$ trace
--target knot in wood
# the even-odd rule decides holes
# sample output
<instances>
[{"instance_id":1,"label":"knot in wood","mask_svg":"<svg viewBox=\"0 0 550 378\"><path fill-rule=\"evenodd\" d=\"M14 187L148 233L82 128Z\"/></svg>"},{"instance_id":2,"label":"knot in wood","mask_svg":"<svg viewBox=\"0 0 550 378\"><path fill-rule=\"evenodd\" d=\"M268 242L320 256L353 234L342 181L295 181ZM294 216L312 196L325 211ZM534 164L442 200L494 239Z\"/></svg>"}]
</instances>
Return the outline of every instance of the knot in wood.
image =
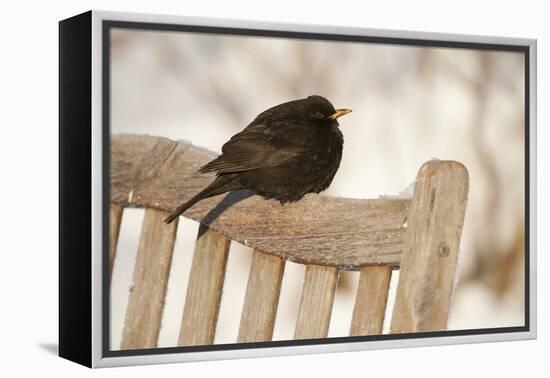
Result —
<instances>
[{"instance_id":1,"label":"knot in wood","mask_svg":"<svg viewBox=\"0 0 550 378\"><path fill-rule=\"evenodd\" d=\"M445 257L449 256L450 252L450 248L444 243L442 243L439 248L439 254L441 257Z\"/></svg>"}]
</instances>

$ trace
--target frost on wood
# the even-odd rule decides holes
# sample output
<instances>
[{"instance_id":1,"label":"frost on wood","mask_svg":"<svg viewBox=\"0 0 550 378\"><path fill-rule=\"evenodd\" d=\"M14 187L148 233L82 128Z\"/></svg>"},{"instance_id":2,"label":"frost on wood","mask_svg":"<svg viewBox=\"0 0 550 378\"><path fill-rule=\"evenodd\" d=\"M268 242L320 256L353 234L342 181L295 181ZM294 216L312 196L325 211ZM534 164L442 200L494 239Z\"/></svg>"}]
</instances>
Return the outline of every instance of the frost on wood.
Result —
<instances>
[{"instance_id":1,"label":"frost on wood","mask_svg":"<svg viewBox=\"0 0 550 378\"><path fill-rule=\"evenodd\" d=\"M306 195L301 201L283 206L276 200L266 200L247 191L238 191L203 200L186 212L184 216L199 222L233 240L265 253L275 255L294 262L338 267L347 270L358 270L361 266L384 264L398 267L401 254L410 199L360 199L338 198L314 194ZM126 135L113 135L111 141L111 202L127 207L142 207L171 211L209 184L213 180L214 174L198 174L197 169L217 156L215 153L188 143L150 136Z\"/></svg>"},{"instance_id":2,"label":"frost on wood","mask_svg":"<svg viewBox=\"0 0 550 378\"><path fill-rule=\"evenodd\" d=\"M393 313L391 329L393 333L400 333L444 330L447 325L449 310L454 286L457 261L469 187L469 179L467 169L458 162L432 160L422 166L418 174L409 216L404 252L402 256L400 276Z\"/></svg>"}]
</instances>

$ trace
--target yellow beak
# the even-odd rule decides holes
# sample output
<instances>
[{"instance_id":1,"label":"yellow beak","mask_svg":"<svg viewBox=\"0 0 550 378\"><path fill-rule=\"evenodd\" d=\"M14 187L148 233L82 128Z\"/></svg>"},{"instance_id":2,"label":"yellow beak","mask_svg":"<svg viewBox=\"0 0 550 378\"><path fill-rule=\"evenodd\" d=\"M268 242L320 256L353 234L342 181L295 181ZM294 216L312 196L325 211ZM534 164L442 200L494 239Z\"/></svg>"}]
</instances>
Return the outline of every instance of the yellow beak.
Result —
<instances>
[{"instance_id":1,"label":"yellow beak","mask_svg":"<svg viewBox=\"0 0 550 378\"><path fill-rule=\"evenodd\" d=\"M334 114L330 115L328 118L332 120L334 120L342 116L352 112L352 110L350 109L337 109Z\"/></svg>"}]
</instances>

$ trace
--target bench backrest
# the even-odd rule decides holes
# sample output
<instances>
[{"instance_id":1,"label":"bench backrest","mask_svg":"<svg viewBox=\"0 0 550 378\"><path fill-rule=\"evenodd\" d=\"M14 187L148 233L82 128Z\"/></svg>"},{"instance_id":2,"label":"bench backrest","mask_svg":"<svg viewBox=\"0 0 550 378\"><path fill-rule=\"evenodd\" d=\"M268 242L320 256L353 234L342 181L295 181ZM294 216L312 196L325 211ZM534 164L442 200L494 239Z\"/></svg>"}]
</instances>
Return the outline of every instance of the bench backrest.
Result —
<instances>
[{"instance_id":1,"label":"bench backrest","mask_svg":"<svg viewBox=\"0 0 550 378\"><path fill-rule=\"evenodd\" d=\"M419 169L412 198L350 199L310 194L300 201L283 207L277 201L268 201L245 192L236 192L203 200L186 212L185 216L200 222L177 345L205 345L213 343L231 239L254 249L237 342L271 341L284 269L287 259L307 266L294 338L299 339L323 338L327 335L339 271L360 270L360 277L349 335L381 334L392 270L401 269L391 323L391 333L442 330L446 328L468 191L469 180L466 168L458 162L431 160ZM123 333L121 349L153 348L157 345L178 221L166 226L162 221L170 212L209 183L212 177L195 173L199 167L215 157L214 153L187 143L149 136L113 135L111 143L110 267L114 262L120 225L125 207L143 207L145 211Z\"/></svg>"}]
</instances>

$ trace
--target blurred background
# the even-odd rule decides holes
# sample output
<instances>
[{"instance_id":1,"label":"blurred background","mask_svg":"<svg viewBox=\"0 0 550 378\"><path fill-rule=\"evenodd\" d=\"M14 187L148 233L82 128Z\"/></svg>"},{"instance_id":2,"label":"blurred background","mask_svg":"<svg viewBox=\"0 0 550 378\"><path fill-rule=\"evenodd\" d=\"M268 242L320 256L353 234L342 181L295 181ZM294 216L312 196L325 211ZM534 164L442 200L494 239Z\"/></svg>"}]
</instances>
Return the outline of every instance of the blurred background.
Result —
<instances>
[{"instance_id":1,"label":"blurred background","mask_svg":"<svg viewBox=\"0 0 550 378\"><path fill-rule=\"evenodd\" d=\"M451 310L449 329L519 326L524 324L524 61L521 53L305 40L114 29L111 35L111 133L153 134L177 140L184 139L219 153L224 142L247 125L260 112L279 103L316 94L326 97L337 107L351 108L354 112L339 121L345 140L343 161L326 195L361 198L395 195L410 187L422 163L432 158L459 160L469 169L470 191L459 257L458 277ZM142 209L126 209L123 217L111 287L111 349L119 349L143 213ZM181 217L158 346L176 346L179 331L197 225ZM229 257L215 343L232 343L236 340L252 251L234 242ZM273 340L292 339L305 269L294 263L286 264ZM340 275L328 337L348 335L359 273L347 272ZM392 295L395 291L398 273L393 273L387 314L391 314Z\"/></svg>"}]
</instances>

